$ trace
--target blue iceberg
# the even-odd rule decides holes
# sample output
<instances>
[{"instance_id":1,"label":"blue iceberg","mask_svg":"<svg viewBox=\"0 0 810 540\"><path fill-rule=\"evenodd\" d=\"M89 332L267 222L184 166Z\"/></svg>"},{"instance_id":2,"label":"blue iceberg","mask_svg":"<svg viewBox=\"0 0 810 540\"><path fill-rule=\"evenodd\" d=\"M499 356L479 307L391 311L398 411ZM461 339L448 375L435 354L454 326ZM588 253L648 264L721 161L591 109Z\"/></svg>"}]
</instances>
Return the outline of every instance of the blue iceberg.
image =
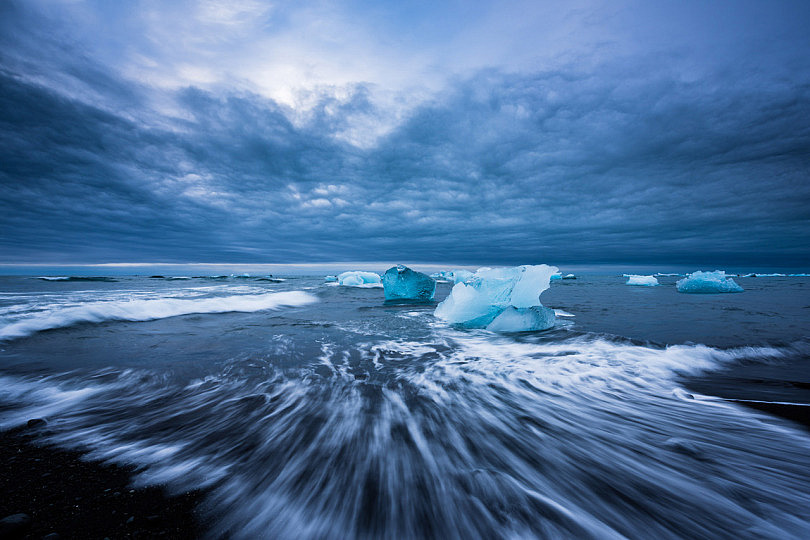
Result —
<instances>
[{"instance_id":1,"label":"blue iceberg","mask_svg":"<svg viewBox=\"0 0 810 540\"><path fill-rule=\"evenodd\" d=\"M732 279L727 277L724 271L717 270L713 272L706 272L698 271L690 274L676 283L677 290L682 293L706 294L719 293L735 293L745 291Z\"/></svg>"},{"instance_id":2,"label":"blue iceberg","mask_svg":"<svg viewBox=\"0 0 810 540\"><path fill-rule=\"evenodd\" d=\"M435 293L436 283L430 276L413 270L403 265L398 265L387 270L382 277L382 282L384 289L386 300L406 300L424 302L430 302L433 298Z\"/></svg>"},{"instance_id":3,"label":"blue iceberg","mask_svg":"<svg viewBox=\"0 0 810 540\"><path fill-rule=\"evenodd\" d=\"M651 275L630 275L624 274L627 279L626 285L645 286L658 286L659 284L657 278Z\"/></svg>"},{"instance_id":4,"label":"blue iceberg","mask_svg":"<svg viewBox=\"0 0 810 540\"><path fill-rule=\"evenodd\" d=\"M480 269L465 282L456 283L448 297L436 307L434 315L452 324L456 324L471 328L487 328L494 331L516 332L548 329L554 325L555 320L554 311L543 307L539 300L539 295L549 287L551 276L556 272L557 268L545 265L511 267L510 268Z\"/></svg>"},{"instance_id":5,"label":"blue iceberg","mask_svg":"<svg viewBox=\"0 0 810 540\"><path fill-rule=\"evenodd\" d=\"M332 275L328 275L324 277L325 281L325 282L329 283L334 282L338 282L338 280L337 276Z\"/></svg>"},{"instance_id":6,"label":"blue iceberg","mask_svg":"<svg viewBox=\"0 0 810 540\"><path fill-rule=\"evenodd\" d=\"M348 271L342 273L337 276L338 284L344 286L366 288L378 288L382 287L381 279L379 275L373 272L355 271Z\"/></svg>"}]
</instances>

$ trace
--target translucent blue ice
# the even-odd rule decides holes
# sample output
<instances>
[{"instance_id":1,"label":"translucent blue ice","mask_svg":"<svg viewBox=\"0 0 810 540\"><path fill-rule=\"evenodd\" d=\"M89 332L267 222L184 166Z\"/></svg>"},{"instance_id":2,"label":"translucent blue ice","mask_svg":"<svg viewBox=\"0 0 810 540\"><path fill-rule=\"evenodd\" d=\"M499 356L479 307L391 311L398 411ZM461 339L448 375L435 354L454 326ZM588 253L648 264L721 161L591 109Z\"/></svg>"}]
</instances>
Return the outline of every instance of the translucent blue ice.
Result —
<instances>
[{"instance_id":1,"label":"translucent blue ice","mask_svg":"<svg viewBox=\"0 0 810 540\"><path fill-rule=\"evenodd\" d=\"M326 283L327 282L337 282L338 280L339 279L335 276L333 275L328 275L324 277Z\"/></svg>"},{"instance_id":2,"label":"translucent blue ice","mask_svg":"<svg viewBox=\"0 0 810 540\"><path fill-rule=\"evenodd\" d=\"M732 279L727 277L724 271L717 270L713 272L707 272L697 271L678 281L676 285L678 291L684 293L710 294L711 293L730 293L743 292L743 289Z\"/></svg>"},{"instance_id":3,"label":"translucent blue ice","mask_svg":"<svg viewBox=\"0 0 810 540\"><path fill-rule=\"evenodd\" d=\"M510 306L500 313L485 329L497 332L518 332L544 330L553 327L556 319L554 310L541 306L537 306L526 308L517 308Z\"/></svg>"},{"instance_id":4,"label":"translucent blue ice","mask_svg":"<svg viewBox=\"0 0 810 540\"><path fill-rule=\"evenodd\" d=\"M435 293L436 283L430 276L413 270L403 265L398 265L387 270L382 277L382 282L384 289L386 300L406 300L428 302L432 300Z\"/></svg>"},{"instance_id":5,"label":"translucent blue ice","mask_svg":"<svg viewBox=\"0 0 810 540\"><path fill-rule=\"evenodd\" d=\"M518 308L510 311L492 329L502 329L498 331L517 331L538 330L551 327L554 323L554 311L530 310L526 308L542 308L539 298L540 294L549 287L551 277L558 268L543 265L507 268L480 269L465 282L456 283L448 297L438 305L434 313L437 317L445 320L452 324L457 324L472 328L485 328L496 321L508 308Z\"/></svg>"}]
</instances>

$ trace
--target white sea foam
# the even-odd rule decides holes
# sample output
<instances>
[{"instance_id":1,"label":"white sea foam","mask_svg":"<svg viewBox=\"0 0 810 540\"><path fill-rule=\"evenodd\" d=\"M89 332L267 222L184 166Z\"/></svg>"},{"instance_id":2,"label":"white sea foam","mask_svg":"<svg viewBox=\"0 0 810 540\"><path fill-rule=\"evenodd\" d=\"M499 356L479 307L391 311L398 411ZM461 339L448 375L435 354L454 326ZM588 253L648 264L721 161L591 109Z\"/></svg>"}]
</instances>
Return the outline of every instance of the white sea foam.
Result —
<instances>
[{"instance_id":1,"label":"white sea foam","mask_svg":"<svg viewBox=\"0 0 810 540\"><path fill-rule=\"evenodd\" d=\"M555 316L560 317L575 317L575 315L561 309L554 309L555 315Z\"/></svg>"},{"instance_id":2,"label":"white sea foam","mask_svg":"<svg viewBox=\"0 0 810 540\"><path fill-rule=\"evenodd\" d=\"M107 321L145 321L190 314L238 312L251 312L306 305L318 301L313 295L300 291L285 292L251 295L239 295L193 299L177 298L123 300L113 301L98 301L69 306L51 305L46 309L26 314L22 318L6 322L0 329L0 340L9 340L27 336L40 331L65 327L80 323L99 323Z\"/></svg>"},{"instance_id":3,"label":"white sea foam","mask_svg":"<svg viewBox=\"0 0 810 540\"><path fill-rule=\"evenodd\" d=\"M438 324L429 340L397 339L354 344L350 349L324 340L311 365L281 370L268 365L257 379L226 371L176 385L144 369L102 374L104 383L88 383L86 376L69 381L0 379L0 403L41 407L58 404L65 412L51 421L51 441L89 451L88 457L138 465L137 484L167 482L172 490L211 486L212 537L352 538L369 536L368 520L379 518L378 536L405 537L431 536L418 517L428 510L435 537L578 537L667 536L669 523L683 523L682 537L719 536L750 531L754 524L770 538L808 537L805 445L807 436L780 423L751 422L761 415L733 403L701 401L677 387L672 375L713 368L745 358L779 357L783 349L749 348L723 351L703 346L646 347L592 336L553 342L523 342L482 331L455 331ZM645 511L627 514L624 500L601 488L608 483ZM21 424L35 410L15 414ZM760 505L739 505L739 500L762 501Z\"/></svg>"}]
</instances>

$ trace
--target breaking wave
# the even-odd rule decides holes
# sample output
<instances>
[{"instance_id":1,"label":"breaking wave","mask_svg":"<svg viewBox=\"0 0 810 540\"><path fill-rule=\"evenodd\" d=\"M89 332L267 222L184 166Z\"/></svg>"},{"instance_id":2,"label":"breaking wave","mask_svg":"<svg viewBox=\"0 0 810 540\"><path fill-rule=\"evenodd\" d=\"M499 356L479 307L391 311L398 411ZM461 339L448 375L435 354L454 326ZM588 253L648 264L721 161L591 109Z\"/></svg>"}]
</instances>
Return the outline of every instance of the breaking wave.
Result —
<instances>
[{"instance_id":1,"label":"breaking wave","mask_svg":"<svg viewBox=\"0 0 810 540\"><path fill-rule=\"evenodd\" d=\"M71 326L80 323L99 323L107 321L145 321L190 314L238 312L249 312L307 305L317 301L316 297L303 291L289 291L254 295L237 295L217 297L188 299L178 298L144 299L88 302L78 305L66 306L52 305L49 309L23 314L21 318L11 321L5 321L0 330L0 341L24 337L40 331Z\"/></svg>"}]
</instances>

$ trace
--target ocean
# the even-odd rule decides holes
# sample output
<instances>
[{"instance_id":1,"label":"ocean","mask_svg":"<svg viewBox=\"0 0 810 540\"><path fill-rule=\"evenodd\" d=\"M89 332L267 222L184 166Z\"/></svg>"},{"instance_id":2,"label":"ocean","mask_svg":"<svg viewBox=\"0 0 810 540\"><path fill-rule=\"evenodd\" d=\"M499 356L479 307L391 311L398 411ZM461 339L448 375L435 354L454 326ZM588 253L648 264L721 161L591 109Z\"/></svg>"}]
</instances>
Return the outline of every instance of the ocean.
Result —
<instances>
[{"instance_id":1,"label":"ocean","mask_svg":"<svg viewBox=\"0 0 810 540\"><path fill-rule=\"evenodd\" d=\"M738 294L694 295L677 293L675 276L660 276L660 287L628 287L620 272L579 272L576 279L553 281L540 300L557 311L557 326L547 331L505 334L455 328L432 316L437 302L448 295L453 284L439 283L434 304L389 304L380 288L353 288L324 283L325 273L302 272L273 276L112 276L51 279L38 275L0 277L0 429L15 427L33 418L47 419L46 440L63 447L85 451L90 459L137 465L136 484L164 483L172 490L207 488L205 511L211 518L211 535L248 538L810 538L810 432L803 422L810 400L810 277L734 277L746 291Z\"/></svg>"}]
</instances>

